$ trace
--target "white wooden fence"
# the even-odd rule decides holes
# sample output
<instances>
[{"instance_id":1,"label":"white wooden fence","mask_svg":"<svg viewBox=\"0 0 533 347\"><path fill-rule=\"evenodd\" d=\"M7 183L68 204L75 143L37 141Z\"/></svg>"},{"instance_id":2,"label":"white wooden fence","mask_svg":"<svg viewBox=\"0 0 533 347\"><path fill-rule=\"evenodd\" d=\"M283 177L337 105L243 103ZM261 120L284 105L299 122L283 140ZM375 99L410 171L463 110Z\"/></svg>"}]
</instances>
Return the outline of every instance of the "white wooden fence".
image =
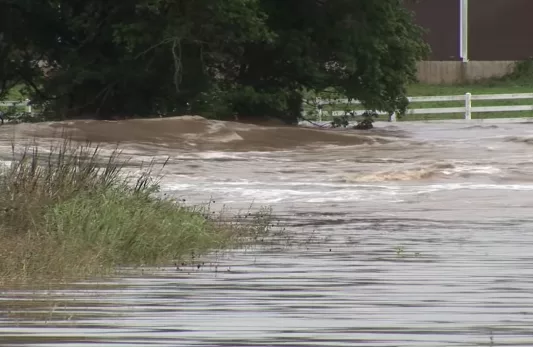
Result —
<instances>
[{"instance_id":1,"label":"white wooden fence","mask_svg":"<svg viewBox=\"0 0 533 347\"><path fill-rule=\"evenodd\" d=\"M468 120L472 119L472 114L476 113L533 111L533 101L528 105L479 106L473 107L471 102L485 100L510 100L533 99L533 93L503 94L495 94L473 95L470 92L463 95L445 96L434 96L408 97L410 103L409 108L405 115L426 114L439 114L464 113L464 119ZM361 105L359 101L352 99L324 99L316 98L316 105L318 116L318 120L322 122L323 112L324 114L323 105ZM465 106L459 107L435 108L413 108L413 103L442 102L450 102L453 101L463 101ZM345 115L348 113L355 115L360 115L364 113L364 110L355 110L351 111L339 110L333 110L329 113L332 117ZM376 112L380 115L388 115L390 121L396 121L396 114L389 115L387 112Z\"/></svg>"},{"instance_id":2,"label":"white wooden fence","mask_svg":"<svg viewBox=\"0 0 533 347\"><path fill-rule=\"evenodd\" d=\"M32 107L29 99L25 99L27 100L19 101L0 101L0 107L25 107L27 113L32 113ZM1 113L1 109L0 111Z\"/></svg>"},{"instance_id":3,"label":"white wooden fence","mask_svg":"<svg viewBox=\"0 0 533 347\"><path fill-rule=\"evenodd\" d=\"M533 93L499 94L494 94L472 95L470 92L463 95L445 96L433 96L409 97L410 106L405 115L428 114L440 114L463 113L466 120L472 119L472 113L510 112L525 111L533 111L533 102L526 105L481 106L472 106L472 101L493 100L521 100L528 99L533 100ZM325 99L317 98L315 101L319 121L322 121L324 111L323 105L361 105L359 101L352 99ZM413 108L413 103L442 102L451 102L454 101L463 101L465 106L459 107L435 108ZM32 113L32 107L29 99L22 101L0 101L0 106L7 107L25 107L28 113ZM345 115L346 113L350 113L354 115L360 115L364 113L364 110L354 110L350 111L342 110L333 110L329 112L332 117ZM397 118L395 114L390 115L385 112L376 112L380 115L386 115L390 117L389 121L396 121Z\"/></svg>"}]
</instances>

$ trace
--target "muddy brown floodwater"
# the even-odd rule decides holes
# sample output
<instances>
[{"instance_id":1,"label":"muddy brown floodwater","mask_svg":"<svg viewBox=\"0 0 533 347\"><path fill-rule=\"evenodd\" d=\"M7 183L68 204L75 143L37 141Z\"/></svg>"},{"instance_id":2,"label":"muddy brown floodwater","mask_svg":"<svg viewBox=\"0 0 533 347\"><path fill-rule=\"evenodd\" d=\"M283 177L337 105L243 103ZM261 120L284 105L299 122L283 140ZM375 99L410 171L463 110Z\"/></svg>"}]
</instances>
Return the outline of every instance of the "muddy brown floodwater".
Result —
<instances>
[{"instance_id":1,"label":"muddy brown floodwater","mask_svg":"<svg viewBox=\"0 0 533 347\"><path fill-rule=\"evenodd\" d=\"M434 347L467 346L533 346L533 123L500 122L377 123L377 129L367 133L272 127L207 121L197 118L112 122L74 122L66 125L76 139L122 143L127 153L137 160L170 156L162 187L166 193L194 204L215 200L214 208L224 205L237 211L250 205L269 205L302 245L237 250L222 257L206 257L206 267L178 271L174 268L145 269L143 274L126 270L117 277L98 282L84 282L45 290L15 289L0 293L0 345L11 346L423 346ZM0 130L2 159L9 160L9 138L21 141L35 135L44 141L65 124L6 126Z\"/></svg>"}]
</instances>

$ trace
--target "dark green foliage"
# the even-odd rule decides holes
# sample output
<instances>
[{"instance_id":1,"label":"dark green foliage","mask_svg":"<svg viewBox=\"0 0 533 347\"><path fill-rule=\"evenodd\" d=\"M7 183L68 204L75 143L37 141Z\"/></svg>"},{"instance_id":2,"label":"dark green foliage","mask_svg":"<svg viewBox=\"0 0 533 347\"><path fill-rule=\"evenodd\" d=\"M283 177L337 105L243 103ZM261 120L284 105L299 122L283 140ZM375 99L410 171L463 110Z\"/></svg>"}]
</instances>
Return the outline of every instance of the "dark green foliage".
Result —
<instances>
[{"instance_id":1,"label":"dark green foliage","mask_svg":"<svg viewBox=\"0 0 533 347\"><path fill-rule=\"evenodd\" d=\"M504 76L499 79L501 81L514 82L517 84L521 84L530 85L533 78L533 56L525 60L517 62L514 67L511 73Z\"/></svg>"},{"instance_id":2,"label":"dark green foliage","mask_svg":"<svg viewBox=\"0 0 533 347\"><path fill-rule=\"evenodd\" d=\"M427 46L423 43L420 28L413 25L411 15L400 0L207 0L200 1L172 0L75 1L57 0L0 0L0 97L12 86L23 83L34 102L47 112L68 117L84 113L97 114L105 117L113 115L144 116L194 113L219 118L238 116L274 116L293 123L301 114L303 90L321 90L332 86L349 97L360 99L369 110L384 110L401 114L406 108L405 85L415 78L416 62L427 53Z\"/></svg>"}]
</instances>

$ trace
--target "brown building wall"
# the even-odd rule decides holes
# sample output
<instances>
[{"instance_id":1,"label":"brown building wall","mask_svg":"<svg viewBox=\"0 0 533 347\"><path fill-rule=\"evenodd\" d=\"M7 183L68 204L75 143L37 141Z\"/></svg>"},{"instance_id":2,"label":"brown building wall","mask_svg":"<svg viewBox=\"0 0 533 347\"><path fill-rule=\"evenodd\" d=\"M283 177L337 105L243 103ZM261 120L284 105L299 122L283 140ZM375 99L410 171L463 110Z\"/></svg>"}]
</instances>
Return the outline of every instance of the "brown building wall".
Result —
<instances>
[{"instance_id":1,"label":"brown building wall","mask_svg":"<svg viewBox=\"0 0 533 347\"><path fill-rule=\"evenodd\" d=\"M470 4L469 15L470 24L469 37L469 55L470 60L487 60L491 61L508 60L523 60L533 56L533 0L469 0Z\"/></svg>"},{"instance_id":2,"label":"brown building wall","mask_svg":"<svg viewBox=\"0 0 533 347\"><path fill-rule=\"evenodd\" d=\"M447 61L460 60L459 53L459 0L420 0L417 4L408 2L407 7L414 11L415 17L415 22L426 30L425 38L427 43L431 46L432 52L428 60Z\"/></svg>"},{"instance_id":3,"label":"brown building wall","mask_svg":"<svg viewBox=\"0 0 533 347\"><path fill-rule=\"evenodd\" d=\"M469 59L480 61L510 61L523 60L533 56L533 0L469 0ZM408 7L414 11L416 22L427 30L426 39L432 49L430 60L445 61L459 60L459 0L422 0L416 4L408 4Z\"/></svg>"}]
</instances>

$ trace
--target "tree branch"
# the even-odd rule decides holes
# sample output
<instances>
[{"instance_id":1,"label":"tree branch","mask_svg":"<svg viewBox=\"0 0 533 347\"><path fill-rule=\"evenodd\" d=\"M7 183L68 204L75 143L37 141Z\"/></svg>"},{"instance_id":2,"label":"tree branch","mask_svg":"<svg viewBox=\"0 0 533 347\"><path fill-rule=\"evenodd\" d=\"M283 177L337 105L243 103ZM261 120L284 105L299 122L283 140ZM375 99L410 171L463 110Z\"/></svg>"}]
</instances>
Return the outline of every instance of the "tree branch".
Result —
<instances>
[{"instance_id":1,"label":"tree branch","mask_svg":"<svg viewBox=\"0 0 533 347\"><path fill-rule=\"evenodd\" d=\"M181 82L181 77L182 77L181 73L182 69L182 62L181 58L182 54L181 43L181 39L179 38L175 38L173 42L172 48L171 50L174 60L174 83L176 90L177 93L181 92L180 91L179 86Z\"/></svg>"}]
</instances>

